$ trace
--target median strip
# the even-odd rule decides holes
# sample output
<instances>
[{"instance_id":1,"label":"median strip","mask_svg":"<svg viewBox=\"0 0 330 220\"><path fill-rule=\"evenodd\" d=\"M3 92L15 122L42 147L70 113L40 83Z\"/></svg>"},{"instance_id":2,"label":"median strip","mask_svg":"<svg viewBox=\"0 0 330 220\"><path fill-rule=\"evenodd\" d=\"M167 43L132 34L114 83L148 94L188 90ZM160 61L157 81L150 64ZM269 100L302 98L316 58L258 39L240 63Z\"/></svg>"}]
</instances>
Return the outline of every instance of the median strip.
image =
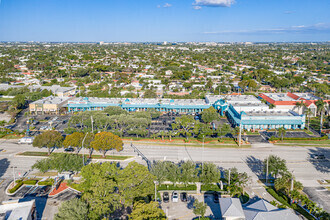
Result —
<instances>
[{"instance_id":1,"label":"median strip","mask_svg":"<svg viewBox=\"0 0 330 220\"><path fill-rule=\"evenodd\" d=\"M111 155L107 155L104 157L101 155L93 155L92 154L91 159L98 159L115 160L125 160L133 158L133 156L127 156ZM26 151L21 153L15 154L18 156L31 156L42 157L46 157L51 156L46 152L28 151ZM69 153L51 153L54 154L71 154ZM85 154L86 158L87 157L89 156ZM82 157L82 154L78 154L81 155Z\"/></svg>"}]
</instances>

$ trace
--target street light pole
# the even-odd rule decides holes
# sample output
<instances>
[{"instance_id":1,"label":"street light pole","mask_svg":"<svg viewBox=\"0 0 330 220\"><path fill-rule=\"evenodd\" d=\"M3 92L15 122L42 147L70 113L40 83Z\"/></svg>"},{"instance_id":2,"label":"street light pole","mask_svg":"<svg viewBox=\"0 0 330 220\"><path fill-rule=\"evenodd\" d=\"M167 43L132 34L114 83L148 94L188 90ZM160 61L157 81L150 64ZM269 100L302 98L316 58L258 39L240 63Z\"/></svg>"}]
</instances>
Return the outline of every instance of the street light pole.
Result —
<instances>
[{"instance_id":1,"label":"street light pole","mask_svg":"<svg viewBox=\"0 0 330 220\"><path fill-rule=\"evenodd\" d=\"M242 123L240 120L239 134L239 148L241 145L241 137L242 127Z\"/></svg>"},{"instance_id":2,"label":"street light pole","mask_svg":"<svg viewBox=\"0 0 330 220\"><path fill-rule=\"evenodd\" d=\"M92 134L93 132L93 116L91 116L91 120L92 128Z\"/></svg>"},{"instance_id":3,"label":"street light pole","mask_svg":"<svg viewBox=\"0 0 330 220\"><path fill-rule=\"evenodd\" d=\"M266 185L268 181L268 171L269 167L268 169L269 163L269 155L267 159L266 170Z\"/></svg>"},{"instance_id":4,"label":"street light pole","mask_svg":"<svg viewBox=\"0 0 330 220\"><path fill-rule=\"evenodd\" d=\"M84 144L83 146L86 136L87 137L88 132L86 132L84 139L83 138L81 149L83 149L83 148ZM83 167L85 165L84 156L84 152L83 155Z\"/></svg>"},{"instance_id":5,"label":"street light pole","mask_svg":"<svg viewBox=\"0 0 330 220\"><path fill-rule=\"evenodd\" d=\"M156 181L154 181L155 189L155 199L154 199L156 203L157 197L157 192L156 185L159 183Z\"/></svg>"},{"instance_id":6,"label":"street light pole","mask_svg":"<svg viewBox=\"0 0 330 220\"><path fill-rule=\"evenodd\" d=\"M204 158L203 160L204 152L204 139L205 135L203 135L203 139L202 152L202 175L203 173L203 166Z\"/></svg>"},{"instance_id":7,"label":"street light pole","mask_svg":"<svg viewBox=\"0 0 330 220\"><path fill-rule=\"evenodd\" d=\"M229 175L228 180L228 186L230 186L231 176L231 169L229 169L229 172L228 177Z\"/></svg>"}]
</instances>

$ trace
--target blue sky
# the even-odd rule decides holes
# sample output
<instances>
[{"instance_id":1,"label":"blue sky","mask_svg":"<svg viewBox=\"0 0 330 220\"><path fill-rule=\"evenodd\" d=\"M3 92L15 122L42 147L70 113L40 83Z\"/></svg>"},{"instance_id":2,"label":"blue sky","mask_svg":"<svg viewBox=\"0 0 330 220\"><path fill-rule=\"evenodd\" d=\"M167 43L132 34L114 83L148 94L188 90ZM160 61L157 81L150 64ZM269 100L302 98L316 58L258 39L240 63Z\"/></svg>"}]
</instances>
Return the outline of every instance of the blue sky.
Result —
<instances>
[{"instance_id":1,"label":"blue sky","mask_svg":"<svg viewBox=\"0 0 330 220\"><path fill-rule=\"evenodd\" d=\"M226 42L249 41L257 42L270 41L286 42L309 41L330 41L330 0L23 0L0 0L0 41L101 41L110 42L115 41L124 42L167 41L171 42L190 41L209 41Z\"/></svg>"}]
</instances>

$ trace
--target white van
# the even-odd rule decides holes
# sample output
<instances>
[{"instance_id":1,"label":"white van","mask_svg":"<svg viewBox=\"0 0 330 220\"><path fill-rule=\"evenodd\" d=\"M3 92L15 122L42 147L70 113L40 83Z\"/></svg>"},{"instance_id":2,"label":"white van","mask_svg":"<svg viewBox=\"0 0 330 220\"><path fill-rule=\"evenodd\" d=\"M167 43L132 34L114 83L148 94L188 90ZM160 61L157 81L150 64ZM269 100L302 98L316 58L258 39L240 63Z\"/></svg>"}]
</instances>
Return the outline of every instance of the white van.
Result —
<instances>
[{"instance_id":1,"label":"white van","mask_svg":"<svg viewBox=\"0 0 330 220\"><path fill-rule=\"evenodd\" d=\"M24 137L20 139L18 143L19 144L32 144L34 139L34 137Z\"/></svg>"}]
</instances>

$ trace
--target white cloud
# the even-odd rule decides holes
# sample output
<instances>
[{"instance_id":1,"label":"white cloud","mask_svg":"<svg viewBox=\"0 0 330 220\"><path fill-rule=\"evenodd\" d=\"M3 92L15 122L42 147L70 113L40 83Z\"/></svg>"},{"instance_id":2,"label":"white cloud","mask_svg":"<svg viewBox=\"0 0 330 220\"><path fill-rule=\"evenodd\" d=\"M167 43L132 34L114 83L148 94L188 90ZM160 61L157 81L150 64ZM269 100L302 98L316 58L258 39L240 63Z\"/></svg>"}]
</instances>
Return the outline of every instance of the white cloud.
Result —
<instances>
[{"instance_id":1,"label":"white cloud","mask_svg":"<svg viewBox=\"0 0 330 220\"><path fill-rule=\"evenodd\" d=\"M168 3L165 3L163 7L166 8L172 7L172 5Z\"/></svg>"},{"instance_id":2,"label":"white cloud","mask_svg":"<svg viewBox=\"0 0 330 220\"><path fill-rule=\"evenodd\" d=\"M285 11L284 14L291 14L295 13L295 11Z\"/></svg>"},{"instance_id":3,"label":"white cloud","mask_svg":"<svg viewBox=\"0 0 330 220\"><path fill-rule=\"evenodd\" d=\"M194 8L192 9L199 10L203 7L197 5L192 7Z\"/></svg>"},{"instance_id":4,"label":"white cloud","mask_svg":"<svg viewBox=\"0 0 330 220\"><path fill-rule=\"evenodd\" d=\"M308 25L300 25L281 28L260 29L255 29L235 30L226 30L211 32L204 32L204 34L283 34L294 33L298 33L302 34L307 33L307 34L325 32L330 33L330 23L316 23L318 24Z\"/></svg>"},{"instance_id":5,"label":"white cloud","mask_svg":"<svg viewBox=\"0 0 330 220\"><path fill-rule=\"evenodd\" d=\"M193 5L202 6L219 7L229 7L236 2L234 1L236 0L195 0L195 3L194 1Z\"/></svg>"}]
</instances>

